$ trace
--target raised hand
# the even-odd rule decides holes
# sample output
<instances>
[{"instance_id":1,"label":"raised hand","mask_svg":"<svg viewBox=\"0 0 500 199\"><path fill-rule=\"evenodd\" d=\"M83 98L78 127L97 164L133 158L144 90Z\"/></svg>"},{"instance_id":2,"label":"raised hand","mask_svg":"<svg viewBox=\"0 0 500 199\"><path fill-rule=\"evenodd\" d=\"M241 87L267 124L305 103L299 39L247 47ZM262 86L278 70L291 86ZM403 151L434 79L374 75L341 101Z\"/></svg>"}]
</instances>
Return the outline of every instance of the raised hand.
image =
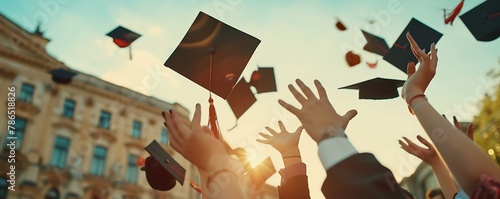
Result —
<instances>
[{"instance_id":1,"label":"raised hand","mask_svg":"<svg viewBox=\"0 0 500 199\"><path fill-rule=\"evenodd\" d=\"M352 117L356 117L357 111L352 109L342 116L337 113L329 101L325 89L318 80L313 81L318 91L319 98L316 97L309 87L306 86L301 80L297 79L296 82L299 87L304 94L299 93L291 83L288 87L290 91L302 106L301 110L287 103L280 99L279 104L298 117L307 133L317 142L321 141L325 137L325 132L330 131L331 134L339 133L339 128L344 131Z\"/></svg>"},{"instance_id":2,"label":"raised hand","mask_svg":"<svg viewBox=\"0 0 500 199\"><path fill-rule=\"evenodd\" d=\"M297 128L294 133L288 132L282 122L278 120L280 131L279 133L269 127L265 127L266 129L271 135L266 134L262 133L258 133L265 139L257 139L257 142L268 144L280 152L283 157L290 156L296 156L300 155L298 148L299 141L303 128L302 126Z\"/></svg>"},{"instance_id":3,"label":"raised hand","mask_svg":"<svg viewBox=\"0 0 500 199\"><path fill-rule=\"evenodd\" d=\"M170 145L185 158L194 164L201 170L205 171L209 174L225 167L229 157L222 143L212 136L208 127L200 125L201 114L200 105L197 104L190 127L186 125L182 118L178 114L175 110L171 110L171 112L161 112L165 120L165 125L169 131L169 135Z\"/></svg>"},{"instance_id":4,"label":"raised hand","mask_svg":"<svg viewBox=\"0 0 500 199\"><path fill-rule=\"evenodd\" d=\"M403 87L402 92L402 96L407 102L415 96L421 94L423 94L436 73L437 64L438 60L436 48L434 42L430 47L430 54L426 54L418 45L412 37L409 32L406 35L411 45L411 49L414 55L419 61L420 65L417 71L415 67L415 63L411 62L407 64L407 70L408 78Z\"/></svg>"},{"instance_id":5,"label":"raised hand","mask_svg":"<svg viewBox=\"0 0 500 199\"><path fill-rule=\"evenodd\" d=\"M403 142L402 140L398 140L399 143L404 150L409 153L417 157L426 163L432 166L440 161L440 159L436 151L432 145L425 139L419 135L418 134L417 138L419 141L427 147L427 149L419 146L414 143L410 140L408 138L404 137L403 138L407 143Z\"/></svg>"},{"instance_id":6,"label":"raised hand","mask_svg":"<svg viewBox=\"0 0 500 199\"><path fill-rule=\"evenodd\" d=\"M467 126L466 132L464 132L467 136L468 137L473 141L474 140L473 135L474 129L474 125L475 124L471 123ZM455 127L459 130L462 131L462 127L455 116L453 116L453 119Z\"/></svg>"}]
</instances>

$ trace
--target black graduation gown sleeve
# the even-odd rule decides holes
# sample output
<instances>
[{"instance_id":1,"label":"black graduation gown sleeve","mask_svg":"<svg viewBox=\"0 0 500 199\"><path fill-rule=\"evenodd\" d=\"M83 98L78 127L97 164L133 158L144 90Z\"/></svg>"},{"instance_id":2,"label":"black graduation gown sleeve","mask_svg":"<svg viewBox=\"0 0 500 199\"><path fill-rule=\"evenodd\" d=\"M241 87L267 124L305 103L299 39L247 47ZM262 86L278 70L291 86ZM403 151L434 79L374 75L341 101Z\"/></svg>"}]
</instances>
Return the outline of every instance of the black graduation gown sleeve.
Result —
<instances>
[{"instance_id":1,"label":"black graduation gown sleeve","mask_svg":"<svg viewBox=\"0 0 500 199\"><path fill-rule=\"evenodd\" d=\"M284 185L278 187L279 197L279 199L310 199L309 191L308 186L308 180L307 175L299 175L287 180L287 182L283 184Z\"/></svg>"},{"instance_id":2,"label":"black graduation gown sleeve","mask_svg":"<svg viewBox=\"0 0 500 199\"><path fill-rule=\"evenodd\" d=\"M361 153L352 156L335 165L327 171L327 176L322 187L322 191L326 199L403 199L405 198L392 173L390 170L380 164L373 154Z\"/></svg>"}]
</instances>

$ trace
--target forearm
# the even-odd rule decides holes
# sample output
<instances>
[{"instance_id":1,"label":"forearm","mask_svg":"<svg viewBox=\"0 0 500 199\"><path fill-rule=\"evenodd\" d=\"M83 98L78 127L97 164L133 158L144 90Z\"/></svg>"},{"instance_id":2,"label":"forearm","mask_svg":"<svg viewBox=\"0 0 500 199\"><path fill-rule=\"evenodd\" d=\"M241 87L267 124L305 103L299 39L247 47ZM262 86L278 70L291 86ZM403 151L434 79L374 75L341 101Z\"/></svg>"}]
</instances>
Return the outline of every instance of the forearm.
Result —
<instances>
[{"instance_id":1,"label":"forearm","mask_svg":"<svg viewBox=\"0 0 500 199\"><path fill-rule=\"evenodd\" d=\"M300 151L299 151L298 147L296 148L294 148L281 153L284 165L285 168L293 165L298 163L302 163Z\"/></svg>"},{"instance_id":2,"label":"forearm","mask_svg":"<svg viewBox=\"0 0 500 199\"><path fill-rule=\"evenodd\" d=\"M419 98L413 101L412 105L415 114L423 127L435 145L437 149L462 188L470 195L474 190L479 181L480 175L488 175L496 178L500 178L500 171L495 163L493 163L486 154L471 141L464 134L454 127L444 118L423 98Z\"/></svg>"},{"instance_id":3,"label":"forearm","mask_svg":"<svg viewBox=\"0 0 500 199\"><path fill-rule=\"evenodd\" d=\"M224 158L217 158L212 164L206 172L205 185L207 185L203 187L205 191L202 191L204 199L222 199L245 198L242 191L238 180L238 176L233 170L229 169L230 157L226 157Z\"/></svg>"},{"instance_id":4,"label":"forearm","mask_svg":"<svg viewBox=\"0 0 500 199\"><path fill-rule=\"evenodd\" d=\"M446 165L442 159L438 158L436 158L437 160L432 164L431 165L434 173L444 194L446 199L452 199L455 194L457 191L452 177Z\"/></svg>"}]
</instances>

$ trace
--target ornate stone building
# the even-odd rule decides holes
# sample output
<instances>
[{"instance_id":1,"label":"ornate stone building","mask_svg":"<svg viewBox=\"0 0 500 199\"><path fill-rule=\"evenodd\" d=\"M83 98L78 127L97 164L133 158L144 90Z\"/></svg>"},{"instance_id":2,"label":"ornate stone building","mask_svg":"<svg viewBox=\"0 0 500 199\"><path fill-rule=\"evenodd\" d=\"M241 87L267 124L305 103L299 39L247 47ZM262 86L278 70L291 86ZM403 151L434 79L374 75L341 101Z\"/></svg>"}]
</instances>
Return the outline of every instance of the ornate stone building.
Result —
<instances>
[{"instance_id":1,"label":"ornate stone building","mask_svg":"<svg viewBox=\"0 0 500 199\"><path fill-rule=\"evenodd\" d=\"M161 110L176 109L188 121L189 111L177 103L168 103L152 97L146 96L131 90L105 81L93 76L76 71L77 74L69 84L55 84L48 71L60 68L71 70L64 64L47 54L44 46L49 42L38 29L33 33L27 32L0 13L0 99L0 128L0 198L27 198L34 199L49 198L99 198L113 199L124 198L128 199L139 198L201 198L199 194L186 183L167 192L159 192L150 188L143 173L139 169L136 163L136 157L147 157L144 147L153 140L157 140L187 171L186 178L200 181L197 169L169 146L167 132L160 114ZM15 119L8 116L8 87L15 87ZM253 198L277 198L276 188L265 184L261 193ZM12 132L6 131L9 126L16 128ZM11 118L16 124L9 125Z\"/></svg>"}]
</instances>

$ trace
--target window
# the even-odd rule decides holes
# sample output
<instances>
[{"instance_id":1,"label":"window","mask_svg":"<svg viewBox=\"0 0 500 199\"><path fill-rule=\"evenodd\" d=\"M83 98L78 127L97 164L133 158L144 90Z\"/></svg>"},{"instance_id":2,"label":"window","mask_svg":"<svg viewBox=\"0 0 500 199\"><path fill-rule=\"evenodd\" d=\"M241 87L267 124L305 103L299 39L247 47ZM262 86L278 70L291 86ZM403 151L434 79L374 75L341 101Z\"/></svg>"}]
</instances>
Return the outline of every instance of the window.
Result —
<instances>
[{"instance_id":1,"label":"window","mask_svg":"<svg viewBox=\"0 0 500 199\"><path fill-rule=\"evenodd\" d=\"M136 120L136 121L133 122L132 135L133 138L140 138L141 134L141 130L142 126L141 122Z\"/></svg>"},{"instance_id":2,"label":"window","mask_svg":"<svg viewBox=\"0 0 500 199\"><path fill-rule=\"evenodd\" d=\"M163 128L162 127L161 132L160 143L163 144L168 144L168 133L167 129Z\"/></svg>"},{"instance_id":3,"label":"window","mask_svg":"<svg viewBox=\"0 0 500 199\"><path fill-rule=\"evenodd\" d=\"M64 103L63 109L62 116L68 118L73 118L75 107L75 101L74 101L70 99L66 99Z\"/></svg>"},{"instance_id":4,"label":"window","mask_svg":"<svg viewBox=\"0 0 500 199\"><path fill-rule=\"evenodd\" d=\"M32 101L34 90L34 85L27 83L23 83L21 87L21 91L20 91L18 99L21 101L31 103Z\"/></svg>"},{"instance_id":5,"label":"window","mask_svg":"<svg viewBox=\"0 0 500 199\"><path fill-rule=\"evenodd\" d=\"M137 184L138 168L136 161L137 157L133 155L129 155L127 167L125 179L126 182L135 184L136 182Z\"/></svg>"},{"instance_id":6,"label":"window","mask_svg":"<svg viewBox=\"0 0 500 199\"><path fill-rule=\"evenodd\" d=\"M21 149L22 144L24 136L25 130L27 124L27 120L26 119L17 117L14 121L15 122L14 127L12 134L10 133L12 132L7 133L6 137L6 141L5 146L4 144L5 149L10 149L10 145L8 145L10 142L15 140L15 150L17 151ZM12 139L8 138L11 137Z\"/></svg>"},{"instance_id":7,"label":"window","mask_svg":"<svg viewBox=\"0 0 500 199\"><path fill-rule=\"evenodd\" d=\"M98 176L102 176L104 175L105 165L105 161L107 150L105 147L100 146L96 146L94 150L93 159L92 161L90 173L93 175Z\"/></svg>"},{"instance_id":8,"label":"window","mask_svg":"<svg viewBox=\"0 0 500 199\"><path fill-rule=\"evenodd\" d=\"M60 198L60 194L58 190L55 188L53 188L49 190L45 196L44 199L58 199Z\"/></svg>"},{"instance_id":9,"label":"window","mask_svg":"<svg viewBox=\"0 0 500 199\"><path fill-rule=\"evenodd\" d=\"M101 112L99 120L98 126L105 129L109 129L110 127L111 114L110 113L105 111L101 111Z\"/></svg>"},{"instance_id":10,"label":"window","mask_svg":"<svg viewBox=\"0 0 500 199\"><path fill-rule=\"evenodd\" d=\"M0 177L0 199L5 199L7 198L8 190L8 183L6 178L2 177Z\"/></svg>"},{"instance_id":11,"label":"window","mask_svg":"<svg viewBox=\"0 0 500 199\"><path fill-rule=\"evenodd\" d=\"M52 155L51 165L58 168L62 168L66 167L67 158L70 141L68 138L58 136L55 141L54 149Z\"/></svg>"}]
</instances>

